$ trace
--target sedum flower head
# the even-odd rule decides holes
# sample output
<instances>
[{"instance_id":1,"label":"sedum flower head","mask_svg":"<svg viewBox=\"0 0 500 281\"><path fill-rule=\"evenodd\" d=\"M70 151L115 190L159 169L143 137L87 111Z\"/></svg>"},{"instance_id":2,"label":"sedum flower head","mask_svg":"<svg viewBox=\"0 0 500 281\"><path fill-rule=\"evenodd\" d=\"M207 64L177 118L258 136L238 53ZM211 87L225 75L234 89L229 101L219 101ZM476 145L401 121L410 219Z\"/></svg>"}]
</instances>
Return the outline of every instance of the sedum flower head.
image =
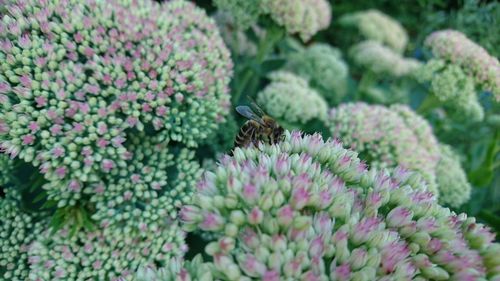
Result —
<instances>
[{"instance_id":1,"label":"sedum flower head","mask_svg":"<svg viewBox=\"0 0 500 281\"><path fill-rule=\"evenodd\" d=\"M347 92L348 72L348 66L342 57L341 51L326 44L315 44L305 49L292 55L285 68L308 80L310 86L315 89L330 102L335 104L340 102Z\"/></svg>"},{"instance_id":2,"label":"sedum flower head","mask_svg":"<svg viewBox=\"0 0 500 281\"><path fill-rule=\"evenodd\" d=\"M30 244L35 237L41 232L41 223L35 222L35 218L29 214L21 210L20 205L20 194L15 190L10 188L6 190L6 198L0 198L0 211L1 215L0 222L0 279L5 280L26 280L29 272L28 256L27 252Z\"/></svg>"},{"instance_id":3,"label":"sedum flower head","mask_svg":"<svg viewBox=\"0 0 500 281\"><path fill-rule=\"evenodd\" d=\"M226 11L219 10L212 16L216 22L221 35L226 45L231 50L233 54L239 55L254 56L257 54L257 46L246 34L243 30L238 28L236 18L235 16ZM262 36L266 32L255 25L250 26L258 36Z\"/></svg>"},{"instance_id":4,"label":"sedum flower head","mask_svg":"<svg viewBox=\"0 0 500 281\"><path fill-rule=\"evenodd\" d=\"M454 118L460 120L464 120L475 122L483 120L484 116L484 111L477 97L473 79L464 72L460 66L453 64L447 64L444 60L432 59L415 72L414 74L420 82L429 83L430 89L430 93L436 97L441 102L449 114Z\"/></svg>"},{"instance_id":5,"label":"sedum flower head","mask_svg":"<svg viewBox=\"0 0 500 281\"><path fill-rule=\"evenodd\" d=\"M246 29L256 23L259 17L262 12L261 8L262 0L246 1L248 0L214 0L214 4L225 14L230 15L235 21L234 23L237 28Z\"/></svg>"},{"instance_id":6,"label":"sedum flower head","mask_svg":"<svg viewBox=\"0 0 500 281\"><path fill-rule=\"evenodd\" d=\"M465 203L470 199L472 187L468 181L465 173L461 166L459 156L454 152L450 146L446 145L440 145L440 160L436 168L436 178L440 193L439 199L441 203L456 208Z\"/></svg>"},{"instance_id":7,"label":"sedum flower head","mask_svg":"<svg viewBox=\"0 0 500 281\"><path fill-rule=\"evenodd\" d=\"M105 231L100 230L92 231L81 231L71 237L67 228L54 233L49 229L43 232L31 245L29 249L29 259L30 267L29 280L133 280L133 273L141 266L153 266L157 263L164 261L176 256L182 256L187 249L184 240L185 235L175 221L164 220L162 225L154 231L147 231L143 230L141 234L124 232L117 229Z\"/></svg>"},{"instance_id":8,"label":"sedum flower head","mask_svg":"<svg viewBox=\"0 0 500 281\"><path fill-rule=\"evenodd\" d=\"M236 24L245 29L255 23L261 15L267 15L276 23L281 26L290 34L297 34L303 41L307 41L315 34L319 31L328 27L331 20L331 7L327 0L258 0L254 1L240 0L215 0L214 2L219 9L229 12L237 20Z\"/></svg>"},{"instance_id":9,"label":"sedum flower head","mask_svg":"<svg viewBox=\"0 0 500 281\"><path fill-rule=\"evenodd\" d=\"M269 115L286 123L297 124L304 124L313 119L317 118L321 120L325 120L327 113L327 104L320 94L314 90L310 88L306 80L290 72L282 71L270 73L269 77L272 82L257 95L257 101Z\"/></svg>"},{"instance_id":10,"label":"sedum flower head","mask_svg":"<svg viewBox=\"0 0 500 281\"><path fill-rule=\"evenodd\" d=\"M11 179L12 168L13 162L9 157L4 154L0 154L0 190L8 184L10 183Z\"/></svg>"},{"instance_id":11,"label":"sedum flower head","mask_svg":"<svg viewBox=\"0 0 500 281\"><path fill-rule=\"evenodd\" d=\"M203 262L201 255L198 255L189 261L185 261L179 258L172 258L166 262L167 267L157 269L153 267L141 267L137 272L135 281L168 281L187 280L208 281L212 281L213 277L211 272L213 267L208 263Z\"/></svg>"},{"instance_id":12,"label":"sedum flower head","mask_svg":"<svg viewBox=\"0 0 500 281\"><path fill-rule=\"evenodd\" d=\"M370 41L364 41L353 46L349 51L350 56L356 64L378 75L387 75L397 77L405 76L410 74L421 66L421 64L418 60L410 58L405 58L393 50L376 41Z\"/></svg>"},{"instance_id":13,"label":"sedum flower head","mask_svg":"<svg viewBox=\"0 0 500 281\"><path fill-rule=\"evenodd\" d=\"M474 77L475 81L485 89L491 91L496 99L500 101L500 64L497 58L489 54L485 49L469 39L461 32L453 30L441 30L432 33L425 39L425 44L432 52L435 57L442 59L462 67L465 72Z\"/></svg>"},{"instance_id":14,"label":"sedum flower head","mask_svg":"<svg viewBox=\"0 0 500 281\"><path fill-rule=\"evenodd\" d=\"M284 27L289 34L297 34L303 41L307 41L320 30L325 29L330 25L331 17L331 7L328 1L324 0L261 0L261 8L263 13L268 15L279 25Z\"/></svg>"},{"instance_id":15,"label":"sedum flower head","mask_svg":"<svg viewBox=\"0 0 500 281\"><path fill-rule=\"evenodd\" d=\"M303 136L297 132L287 133L283 142L272 146L266 145L234 150L234 157L224 157L215 172L208 172L200 183L193 204L183 207L181 214L186 229L220 234L218 239L208 244L205 251L213 259L204 266L211 269L213 280L434 280L453 279L457 280L497 278L500 259L492 252L500 247L492 242L494 235L487 228L462 214L458 215L438 205L434 197L408 172L399 169L392 174L383 171L367 170L354 152L343 148L339 142L322 140L319 135ZM190 272L175 267L162 269L177 276L178 280L190 280Z\"/></svg>"},{"instance_id":16,"label":"sedum flower head","mask_svg":"<svg viewBox=\"0 0 500 281\"><path fill-rule=\"evenodd\" d=\"M126 232L139 230L139 234L146 229L157 230L166 216L174 220L177 216L177 211L180 206L188 202L192 193L192 187L196 185L202 171L198 162L194 160L194 152L175 144L171 144L167 141L159 141L157 137L151 137L140 134L131 138L131 144L128 150L134 152L130 156L130 164L122 169L113 171L109 180L96 183L88 192L92 194L91 201L95 203L96 211L92 218L99 222L102 227L119 226Z\"/></svg>"},{"instance_id":17,"label":"sedum flower head","mask_svg":"<svg viewBox=\"0 0 500 281\"><path fill-rule=\"evenodd\" d=\"M231 69L230 55L218 33L215 23L191 3L181 0L170 1L161 5L152 1L127 1L123 0L103 1L87 0L83 1L23 0L8 1L3 8L5 12L0 21L0 69L0 149L12 157L18 157L38 167L49 183L46 187L50 198L59 201L60 205L73 204L82 198L82 193L102 178L127 166L127 143L132 135L142 131L192 147L214 130L227 113L229 104L228 85Z\"/></svg>"},{"instance_id":18,"label":"sedum flower head","mask_svg":"<svg viewBox=\"0 0 500 281\"><path fill-rule=\"evenodd\" d=\"M395 105L388 107L377 105L370 105L363 103L347 103L331 110L328 121L332 135L341 140L349 147L360 153L360 157L365 160L372 166L378 168L393 168L401 166L407 169L419 172L427 182L431 191L437 195L436 176L436 169L439 159L439 146L429 123L419 116L408 107L403 105Z\"/></svg>"},{"instance_id":19,"label":"sedum flower head","mask_svg":"<svg viewBox=\"0 0 500 281\"><path fill-rule=\"evenodd\" d=\"M357 28L360 34L366 38L366 39L375 41L385 45L392 49L398 53L403 53L406 47L408 40L408 36L405 30L401 24L387 15L377 10L372 9L348 14L341 17L339 21L341 25L351 27Z\"/></svg>"}]
</instances>

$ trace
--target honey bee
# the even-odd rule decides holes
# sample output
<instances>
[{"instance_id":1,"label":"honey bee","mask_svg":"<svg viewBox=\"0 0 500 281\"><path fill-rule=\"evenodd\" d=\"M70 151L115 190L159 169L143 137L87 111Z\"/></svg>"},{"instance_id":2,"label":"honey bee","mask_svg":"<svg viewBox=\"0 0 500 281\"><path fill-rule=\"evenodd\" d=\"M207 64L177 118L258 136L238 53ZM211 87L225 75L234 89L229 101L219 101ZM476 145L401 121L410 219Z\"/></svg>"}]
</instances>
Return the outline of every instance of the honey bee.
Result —
<instances>
[{"instance_id":1,"label":"honey bee","mask_svg":"<svg viewBox=\"0 0 500 281\"><path fill-rule=\"evenodd\" d=\"M234 146L237 147L245 147L251 144L257 145L259 141L270 144L275 144L282 140L284 132L284 130L273 118L266 114L253 102L252 107L256 110L257 114L248 106L237 106L236 111L243 116L249 119L241 127L238 134L235 139Z\"/></svg>"}]
</instances>

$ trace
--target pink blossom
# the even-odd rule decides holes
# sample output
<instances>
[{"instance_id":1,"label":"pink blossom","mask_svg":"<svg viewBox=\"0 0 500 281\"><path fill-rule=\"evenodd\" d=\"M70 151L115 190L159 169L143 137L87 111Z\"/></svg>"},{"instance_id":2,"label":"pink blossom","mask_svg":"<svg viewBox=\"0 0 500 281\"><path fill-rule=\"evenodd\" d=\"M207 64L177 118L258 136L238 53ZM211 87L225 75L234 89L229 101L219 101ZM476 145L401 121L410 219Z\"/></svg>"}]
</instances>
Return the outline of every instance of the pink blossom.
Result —
<instances>
[{"instance_id":1,"label":"pink blossom","mask_svg":"<svg viewBox=\"0 0 500 281\"><path fill-rule=\"evenodd\" d=\"M295 209L299 210L305 207L309 200L310 195L309 194L308 190L304 187L297 187L299 188L294 188L292 191L292 197L290 202L291 204L294 208Z\"/></svg>"},{"instance_id":2,"label":"pink blossom","mask_svg":"<svg viewBox=\"0 0 500 281\"><path fill-rule=\"evenodd\" d=\"M112 169L114 169L116 165L115 164L113 160L108 159L104 159L102 162L101 167L105 173L109 173Z\"/></svg>"},{"instance_id":3,"label":"pink blossom","mask_svg":"<svg viewBox=\"0 0 500 281\"><path fill-rule=\"evenodd\" d=\"M64 178L66 174L67 170L66 167L62 166L64 167L60 167L56 168L55 172L58 177L60 178Z\"/></svg>"},{"instance_id":4,"label":"pink blossom","mask_svg":"<svg viewBox=\"0 0 500 281\"><path fill-rule=\"evenodd\" d=\"M224 218L217 214L213 213L207 213L203 215L203 220L199 226L202 229L208 231L214 231L220 229L224 224Z\"/></svg>"},{"instance_id":5,"label":"pink blossom","mask_svg":"<svg viewBox=\"0 0 500 281\"><path fill-rule=\"evenodd\" d=\"M30 145L34 143L35 137L33 135L29 134L30 135L25 135L22 137L22 141L23 145Z\"/></svg>"}]
</instances>

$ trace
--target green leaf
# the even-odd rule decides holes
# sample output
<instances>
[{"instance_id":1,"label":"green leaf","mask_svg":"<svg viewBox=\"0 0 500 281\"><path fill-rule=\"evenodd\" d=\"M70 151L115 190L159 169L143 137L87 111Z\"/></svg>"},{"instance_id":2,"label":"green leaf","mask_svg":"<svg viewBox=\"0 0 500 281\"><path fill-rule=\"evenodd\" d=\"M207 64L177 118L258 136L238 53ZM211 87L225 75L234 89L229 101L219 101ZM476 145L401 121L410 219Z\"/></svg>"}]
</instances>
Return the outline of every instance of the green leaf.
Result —
<instances>
[{"instance_id":1,"label":"green leaf","mask_svg":"<svg viewBox=\"0 0 500 281\"><path fill-rule=\"evenodd\" d=\"M42 201L43 200L47 199L47 195L46 192L42 192L38 194L32 201L33 203L37 203Z\"/></svg>"},{"instance_id":2,"label":"green leaf","mask_svg":"<svg viewBox=\"0 0 500 281\"><path fill-rule=\"evenodd\" d=\"M260 67L258 73L261 77L265 77L266 76L270 73L279 69L283 67L286 62L286 58L281 57L273 56L275 57L270 57L263 62Z\"/></svg>"},{"instance_id":3,"label":"green leaf","mask_svg":"<svg viewBox=\"0 0 500 281\"><path fill-rule=\"evenodd\" d=\"M57 202L53 200L48 200L44 202L44 203L41 207L41 209L51 209L57 206Z\"/></svg>"},{"instance_id":4,"label":"green leaf","mask_svg":"<svg viewBox=\"0 0 500 281\"><path fill-rule=\"evenodd\" d=\"M500 149L499 140L500 142L500 133L498 131L492 139L487 151L485 158L482 164L475 170L471 171L468 175L468 177L472 184L476 186L483 187L487 186L491 183L494 178L495 172L494 174L495 168L495 160Z\"/></svg>"}]
</instances>

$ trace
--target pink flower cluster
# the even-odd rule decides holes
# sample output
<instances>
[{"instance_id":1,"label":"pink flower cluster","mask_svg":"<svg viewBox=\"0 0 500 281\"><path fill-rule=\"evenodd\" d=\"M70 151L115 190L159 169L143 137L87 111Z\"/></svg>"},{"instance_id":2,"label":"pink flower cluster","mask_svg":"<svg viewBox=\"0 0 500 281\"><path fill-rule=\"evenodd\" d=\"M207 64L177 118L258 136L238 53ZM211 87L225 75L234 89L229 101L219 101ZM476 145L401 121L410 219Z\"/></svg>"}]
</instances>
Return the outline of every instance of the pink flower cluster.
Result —
<instances>
[{"instance_id":1,"label":"pink flower cluster","mask_svg":"<svg viewBox=\"0 0 500 281\"><path fill-rule=\"evenodd\" d=\"M183 255L188 249L184 243L185 234L179 227L176 222L167 222L165 227L160 227L156 231L144 236L118 231L105 234L102 230L90 231L80 231L72 237L68 229L63 229L53 234L50 229L39 234L30 245L28 250L29 276L35 280L130 280L138 266L152 265L170 258Z\"/></svg>"},{"instance_id":2,"label":"pink flower cluster","mask_svg":"<svg viewBox=\"0 0 500 281\"><path fill-rule=\"evenodd\" d=\"M217 234L204 250L214 260L205 264L217 280L338 280L480 280L499 277L500 258L494 256L500 245L493 243L494 235L489 229L462 214L458 215L439 205L434 197L411 172L399 168L392 172L369 170L357 157L355 152L344 149L339 141L323 141L319 135L303 136L298 132L286 133L284 142L272 146L264 145L234 150L234 157L224 157L214 173L207 173L199 185L192 204L182 209L181 216L186 230L207 232ZM181 274L201 274L192 270L166 267L159 271Z\"/></svg>"},{"instance_id":3,"label":"pink flower cluster","mask_svg":"<svg viewBox=\"0 0 500 281\"><path fill-rule=\"evenodd\" d=\"M228 85L232 70L230 55L219 35L214 22L192 4L181 0L170 1L161 5L152 1L103 1L87 0L81 1L22 0L8 2L2 9L5 13L0 20L0 63L3 70L0 76L0 151L37 166L46 179L49 198L58 201L59 206L74 205L89 189L119 169L127 169L133 152L126 147L131 135L140 132L160 136L163 141L173 140L189 147L193 147L217 128L218 124L228 112L229 100Z\"/></svg>"},{"instance_id":4,"label":"pink flower cluster","mask_svg":"<svg viewBox=\"0 0 500 281\"><path fill-rule=\"evenodd\" d=\"M485 49L469 39L461 32L453 30L443 30L434 32L426 38L425 45L430 48L435 57L441 58L458 65L475 78L476 82L485 89L491 91L497 100L500 101L500 64L497 58L489 54Z\"/></svg>"},{"instance_id":5,"label":"pink flower cluster","mask_svg":"<svg viewBox=\"0 0 500 281\"><path fill-rule=\"evenodd\" d=\"M370 105L363 103L346 103L330 111L329 126L333 136L342 140L345 145L358 152L361 158L367 161L370 166L377 168L393 168L400 166L420 173L429 185L429 189L435 194L439 193L436 184L436 167L440 158L438 142L433 133L430 124L407 106L395 105L388 107L377 105Z\"/></svg>"}]
</instances>

